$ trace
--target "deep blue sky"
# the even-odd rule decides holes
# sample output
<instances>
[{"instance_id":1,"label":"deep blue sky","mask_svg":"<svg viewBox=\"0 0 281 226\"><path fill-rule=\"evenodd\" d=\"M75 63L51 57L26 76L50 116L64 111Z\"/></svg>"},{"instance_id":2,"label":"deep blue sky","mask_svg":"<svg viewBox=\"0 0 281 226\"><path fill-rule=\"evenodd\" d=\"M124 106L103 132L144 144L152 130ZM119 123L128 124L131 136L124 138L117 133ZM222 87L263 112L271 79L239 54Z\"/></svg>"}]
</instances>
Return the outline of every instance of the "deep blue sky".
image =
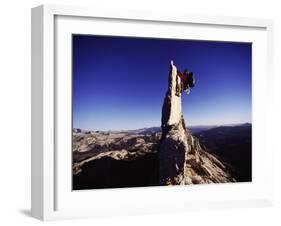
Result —
<instances>
[{"instance_id":1,"label":"deep blue sky","mask_svg":"<svg viewBox=\"0 0 281 226\"><path fill-rule=\"evenodd\" d=\"M189 95L184 94L183 101L183 108L184 116L188 125L216 125L251 122L251 43L240 43L204 41L178 40L99 36L73 35L73 127L94 130L111 130L134 129L161 125L161 110L168 83L169 63L171 59L180 71L186 68L195 73L196 85Z\"/></svg>"}]
</instances>

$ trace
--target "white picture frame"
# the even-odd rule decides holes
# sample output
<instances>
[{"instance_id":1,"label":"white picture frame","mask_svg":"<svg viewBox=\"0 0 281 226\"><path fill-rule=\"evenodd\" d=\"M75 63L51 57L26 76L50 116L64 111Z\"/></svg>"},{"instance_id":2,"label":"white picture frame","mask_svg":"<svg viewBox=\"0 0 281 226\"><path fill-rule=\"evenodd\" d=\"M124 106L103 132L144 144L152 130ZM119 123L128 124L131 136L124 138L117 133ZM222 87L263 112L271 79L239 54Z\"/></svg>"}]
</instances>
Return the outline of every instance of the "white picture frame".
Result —
<instances>
[{"instance_id":1,"label":"white picture frame","mask_svg":"<svg viewBox=\"0 0 281 226\"><path fill-rule=\"evenodd\" d=\"M245 207L267 205L273 204L273 179L267 176L267 172L272 172L272 158L273 150L270 149L266 139L267 126L266 122L271 106L270 96L272 92L273 76L272 72L273 54L273 24L272 20L248 18L162 13L106 10L78 7L50 5L44 5L32 9L32 187L31 213L33 217L43 220L49 220L135 214L180 211L209 208ZM71 152L69 140L71 135L65 131L72 127L69 123L71 100L67 94L71 83L69 61L71 54L71 48L68 41L69 34L74 32L90 34L116 34L129 36L140 35L138 36L158 37L154 32L157 27L164 27L163 31L159 28L158 33L160 37L172 37L176 32L176 26L190 26L190 33L182 34L182 38L196 39L213 40L240 41L244 40L256 43L253 53L253 150L257 150L253 158L253 167L254 177L253 182L218 185L200 185L187 187L183 186L144 188L116 189L95 190L82 192L72 192L67 178L64 182L65 174L70 176L71 168L69 157ZM146 26L148 32L143 34L133 28L137 23L141 26ZM68 115L66 122L60 121L62 115ZM66 142L60 143L58 138L65 138ZM66 152L57 150L65 146ZM62 103L65 110L58 110ZM66 85L62 85L60 79L64 79ZM120 23L120 26L116 28L115 23ZM175 28L174 34L168 33ZM198 25L201 29L196 31ZM104 21L109 24L104 26ZM215 33L212 29L217 29Z\"/></svg>"}]
</instances>

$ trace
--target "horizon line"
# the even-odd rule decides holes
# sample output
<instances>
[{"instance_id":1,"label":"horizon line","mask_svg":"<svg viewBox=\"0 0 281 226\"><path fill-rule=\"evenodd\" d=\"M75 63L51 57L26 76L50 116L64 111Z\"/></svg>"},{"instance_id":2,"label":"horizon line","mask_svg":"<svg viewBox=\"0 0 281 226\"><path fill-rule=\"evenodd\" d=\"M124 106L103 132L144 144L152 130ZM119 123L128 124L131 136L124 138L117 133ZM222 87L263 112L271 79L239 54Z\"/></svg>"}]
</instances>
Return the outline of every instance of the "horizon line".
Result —
<instances>
[{"instance_id":1,"label":"horizon line","mask_svg":"<svg viewBox=\"0 0 281 226\"><path fill-rule=\"evenodd\" d=\"M72 129L79 129L87 131L99 131L106 132L110 131L112 132L116 131L120 132L124 131L132 131L136 130L145 129L156 127L162 128L161 127L161 125L157 126L153 125L155 126L145 127L138 128L132 129L113 129L109 130L93 129L86 129L82 128L72 127ZM229 126L241 125L246 124L251 124L252 126L252 122L243 122L239 123L232 123L218 124L214 124L196 125L191 125L187 126L187 128L194 127L207 127L205 126L212 127Z\"/></svg>"}]
</instances>

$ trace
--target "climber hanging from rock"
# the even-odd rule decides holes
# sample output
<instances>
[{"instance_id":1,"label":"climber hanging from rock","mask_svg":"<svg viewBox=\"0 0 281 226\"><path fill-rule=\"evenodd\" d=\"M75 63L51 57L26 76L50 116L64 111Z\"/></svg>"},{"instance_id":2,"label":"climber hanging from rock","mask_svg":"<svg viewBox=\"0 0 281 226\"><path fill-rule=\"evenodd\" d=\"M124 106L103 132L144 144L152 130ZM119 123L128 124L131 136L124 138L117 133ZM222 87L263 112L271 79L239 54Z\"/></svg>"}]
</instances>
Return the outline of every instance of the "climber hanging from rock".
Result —
<instances>
[{"instance_id":1,"label":"climber hanging from rock","mask_svg":"<svg viewBox=\"0 0 281 226\"><path fill-rule=\"evenodd\" d=\"M195 85L195 79L193 73L194 72L189 72L186 68L182 74L178 69L177 74L177 80L176 85L177 83L176 90L176 95L179 96L184 91L188 94L190 93L190 89L194 87Z\"/></svg>"}]
</instances>

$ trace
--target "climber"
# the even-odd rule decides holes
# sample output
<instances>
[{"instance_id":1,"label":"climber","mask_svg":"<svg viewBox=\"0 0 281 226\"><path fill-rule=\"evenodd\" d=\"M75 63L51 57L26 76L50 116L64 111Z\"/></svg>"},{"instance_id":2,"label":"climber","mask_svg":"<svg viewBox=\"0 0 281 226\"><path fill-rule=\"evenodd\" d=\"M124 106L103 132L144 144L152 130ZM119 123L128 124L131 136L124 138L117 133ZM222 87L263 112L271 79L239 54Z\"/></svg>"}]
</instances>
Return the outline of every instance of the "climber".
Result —
<instances>
[{"instance_id":1,"label":"climber","mask_svg":"<svg viewBox=\"0 0 281 226\"><path fill-rule=\"evenodd\" d=\"M177 74L177 81L180 77L180 86L178 82L177 82L176 91L176 95L179 96L184 91L188 94L190 93L190 89L194 87L195 83L195 78L194 80L193 72L189 72L186 68L182 74L178 69Z\"/></svg>"}]
</instances>

